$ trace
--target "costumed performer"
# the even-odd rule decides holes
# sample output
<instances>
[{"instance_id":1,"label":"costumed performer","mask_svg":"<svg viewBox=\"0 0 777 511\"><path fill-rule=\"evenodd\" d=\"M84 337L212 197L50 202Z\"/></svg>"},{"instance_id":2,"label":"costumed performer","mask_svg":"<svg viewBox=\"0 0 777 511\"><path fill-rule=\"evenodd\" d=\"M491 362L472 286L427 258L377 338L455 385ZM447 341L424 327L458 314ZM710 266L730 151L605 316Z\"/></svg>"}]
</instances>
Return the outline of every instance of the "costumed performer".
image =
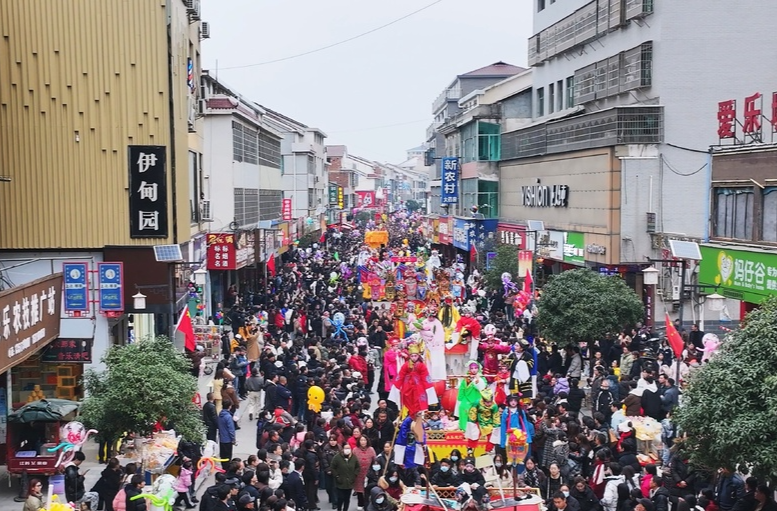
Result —
<instances>
[{"instance_id":1,"label":"costumed performer","mask_svg":"<svg viewBox=\"0 0 777 511\"><path fill-rule=\"evenodd\" d=\"M494 391L494 400L500 408L505 405L507 401L507 397L510 393L510 362L506 359L499 361L499 368L494 381L488 386Z\"/></svg>"},{"instance_id":2,"label":"costumed performer","mask_svg":"<svg viewBox=\"0 0 777 511\"><path fill-rule=\"evenodd\" d=\"M481 392L481 400L474 406L469 409L467 426L464 435L467 440L468 451L471 455L482 436L486 438L486 452L492 451L494 446L500 444L500 419L499 408L493 401L493 394L490 389L486 389Z\"/></svg>"},{"instance_id":3,"label":"costumed performer","mask_svg":"<svg viewBox=\"0 0 777 511\"><path fill-rule=\"evenodd\" d=\"M404 359L399 345L401 341L397 338L391 338L388 342L388 348L383 357L383 369L385 396L390 392L394 385L394 382L404 362Z\"/></svg>"},{"instance_id":4,"label":"costumed performer","mask_svg":"<svg viewBox=\"0 0 777 511\"><path fill-rule=\"evenodd\" d=\"M510 387L513 394L519 394L525 402L530 401L534 394L533 390L536 376L532 375L535 364L535 360L532 354L528 351L534 348L524 339L520 339L513 345L514 353L514 358L511 369L512 371Z\"/></svg>"},{"instance_id":5,"label":"costumed performer","mask_svg":"<svg viewBox=\"0 0 777 511\"><path fill-rule=\"evenodd\" d=\"M430 304L426 310L426 317L421 324L420 335L423 340L425 347L425 354L426 362L429 368L432 382L437 381L445 380L447 376L445 361L445 335L443 325L436 316L436 305Z\"/></svg>"},{"instance_id":6,"label":"costumed performer","mask_svg":"<svg viewBox=\"0 0 777 511\"><path fill-rule=\"evenodd\" d=\"M470 308L466 306L461 309L462 315L457 322L453 333L451 334L448 349L457 344L469 342L470 346L469 355L471 359L477 359L478 347L481 331L481 325L473 316L474 311Z\"/></svg>"},{"instance_id":7,"label":"costumed performer","mask_svg":"<svg viewBox=\"0 0 777 511\"><path fill-rule=\"evenodd\" d=\"M419 466L423 466L425 462L425 453L424 446L426 442L426 434L423 425L424 412L421 411L414 415L410 415L404 419L400 426L396 436L394 447L394 462L406 469L410 469Z\"/></svg>"},{"instance_id":8,"label":"costumed performer","mask_svg":"<svg viewBox=\"0 0 777 511\"><path fill-rule=\"evenodd\" d=\"M485 378L483 378L480 364L476 360L471 360L468 365L468 372L465 378L460 379L456 407L453 414L459 418L459 427L461 431L466 431L468 420L468 412L470 408L477 405L481 399L481 392L486 389L487 385Z\"/></svg>"},{"instance_id":9,"label":"costumed performer","mask_svg":"<svg viewBox=\"0 0 777 511\"><path fill-rule=\"evenodd\" d=\"M438 399L431 380L428 369L424 363L417 343L413 343L408 347L409 359L402 367L394 381L394 385L390 392L388 399L397 404L401 408L406 407L410 417L415 417L418 412L427 410L429 405L438 403Z\"/></svg>"},{"instance_id":10,"label":"costumed performer","mask_svg":"<svg viewBox=\"0 0 777 511\"><path fill-rule=\"evenodd\" d=\"M438 313L438 318L443 326L445 333L445 338L446 342L450 340L460 316L459 312L453 304L451 297L445 297ZM437 291L436 287L434 291Z\"/></svg>"},{"instance_id":11,"label":"costumed performer","mask_svg":"<svg viewBox=\"0 0 777 511\"><path fill-rule=\"evenodd\" d=\"M531 445L534 434L534 425L529 419L524 409L521 404L519 395L511 394L507 399L507 406L502 413L501 418L501 424L500 447L508 449L508 457L518 468L520 474L523 470L523 462L531 453ZM525 446L514 443L510 445L511 436L516 440L524 440ZM518 439L510 432L514 430L520 430L524 435L517 435Z\"/></svg>"},{"instance_id":12,"label":"costumed performer","mask_svg":"<svg viewBox=\"0 0 777 511\"><path fill-rule=\"evenodd\" d=\"M499 369L499 354L510 354L511 348L501 343L501 339L495 338L496 328L493 324L487 324L483 330L486 336L485 341L478 346L478 351L483 352L483 371L488 381L492 382Z\"/></svg>"}]
</instances>

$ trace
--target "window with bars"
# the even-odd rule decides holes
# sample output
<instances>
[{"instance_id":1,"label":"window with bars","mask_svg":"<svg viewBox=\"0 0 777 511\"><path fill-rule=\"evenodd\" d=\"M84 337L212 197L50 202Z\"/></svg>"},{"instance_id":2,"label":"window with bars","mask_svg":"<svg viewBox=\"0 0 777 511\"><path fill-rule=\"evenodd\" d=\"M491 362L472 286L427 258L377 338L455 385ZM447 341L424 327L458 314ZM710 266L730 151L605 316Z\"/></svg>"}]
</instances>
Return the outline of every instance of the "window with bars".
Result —
<instances>
[{"instance_id":1,"label":"window with bars","mask_svg":"<svg viewBox=\"0 0 777 511\"><path fill-rule=\"evenodd\" d=\"M283 191L279 190L263 190L259 190L258 198L259 220L261 221L276 220L281 218L281 212L283 195Z\"/></svg>"},{"instance_id":2,"label":"window with bars","mask_svg":"<svg viewBox=\"0 0 777 511\"><path fill-rule=\"evenodd\" d=\"M281 168L281 148L280 139L266 132L261 132L258 137L259 141L259 152L258 157L260 164L269 167L279 169Z\"/></svg>"},{"instance_id":3,"label":"window with bars","mask_svg":"<svg viewBox=\"0 0 777 511\"><path fill-rule=\"evenodd\" d=\"M768 187L763 190L762 195L763 199L762 204L762 217L761 221L762 229L762 234L761 239L764 241L777 242L777 187Z\"/></svg>"},{"instance_id":4,"label":"window with bars","mask_svg":"<svg viewBox=\"0 0 777 511\"><path fill-rule=\"evenodd\" d=\"M714 233L716 237L748 240L752 239L753 211L753 189L748 187L741 188L715 188L715 212Z\"/></svg>"},{"instance_id":5,"label":"window with bars","mask_svg":"<svg viewBox=\"0 0 777 511\"><path fill-rule=\"evenodd\" d=\"M575 104L575 80L574 76L566 77L566 108L572 108Z\"/></svg>"},{"instance_id":6,"label":"window with bars","mask_svg":"<svg viewBox=\"0 0 777 511\"><path fill-rule=\"evenodd\" d=\"M245 125L234 120L232 124L233 130L233 160L256 165L258 162L257 158L258 150L258 130Z\"/></svg>"},{"instance_id":7,"label":"window with bars","mask_svg":"<svg viewBox=\"0 0 777 511\"><path fill-rule=\"evenodd\" d=\"M240 226L243 227L255 224L259 222L259 205L258 200L259 190L255 189L239 188L234 188L235 219Z\"/></svg>"},{"instance_id":8,"label":"window with bars","mask_svg":"<svg viewBox=\"0 0 777 511\"><path fill-rule=\"evenodd\" d=\"M576 104L582 104L587 102L614 96L631 90L652 85L652 40L638 46L577 70L573 79L573 83L576 89Z\"/></svg>"},{"instance_id":9,"label":"window with bars","mask_svg":"<svg viewBox=\"0 0 777 511\"><path fill-rule=\"evenodd\" d=\"M537 117L541 117L545 115L545 93L544 88L541 87L537 89L537 107L536 111L537 113Z\"/></svg>"}]
</instances>

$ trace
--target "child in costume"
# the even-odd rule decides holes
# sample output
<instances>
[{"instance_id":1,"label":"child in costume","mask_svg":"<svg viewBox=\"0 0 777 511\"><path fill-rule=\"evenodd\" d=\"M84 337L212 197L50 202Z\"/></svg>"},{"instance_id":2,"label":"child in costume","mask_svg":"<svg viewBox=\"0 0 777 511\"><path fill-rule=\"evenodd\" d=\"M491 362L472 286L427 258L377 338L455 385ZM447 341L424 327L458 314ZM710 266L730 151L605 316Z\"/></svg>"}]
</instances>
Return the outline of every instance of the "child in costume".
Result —
<instances>
[{"instance_id":1,"label":"child in costume","mask_svg":"<svg viewBox=\"0 0 777 511\"><path fill-rule=\"evenodd\" d=\"M508 450L508 459L517 466L522 473L523 462L531 453L531 445L534 432L534 425L529 419L525 411L521 405L519 396L515 394L511 394L507 399L507 406L502 413L501 418L501 425L500 446ZM520 430L524 435L516 435L527 444L525 447L518 445L509 445L512 430Z\"/></svg>"},{"instance_id":2,"label":"child in costume","mask_svg":"<svg viewBox=\"0 0 777 511\"><path fill-rule=\"evenodd\" d=\"M466 431L468 422L468 416L469 410L480 402L481 398L481 392L485 390L487 386L487 382L482 375L481 367L479 363L473 360L468 363L468 373L466 377L460 380L457 398L456 408L454 413L459 419L459 427L461 431Z\"/></svg>"},{"instance_id":3,"label":"child in costume","mask_svg":"<svg viewBox=\"0 0 777 511\"><path fill-rule=\"evenodd\" d=\"M419 412L427 410L429 405L438 403L438 399L432 384L428 369L423 361L418 344L414 343L408 347L409 360L403 365L394 381L394 385L389 395L388 399L396 403L400 408L404 406L408 411L409 417L415 417Z\"/></svg>"},{"instance_id":4,"label":"child in costume","mask_svg":"<svg viewBox=\"0 0 777 511\"><path fill-rule=\"evenodd\" d=\"M448 349L457 344L469 342L470 346L470 358L476 359L481 330L481 325L473 316L474 311L467 307L462 307L462 315L456 323L454 331L450 337L450 342Z\"/></svg>"},{"instance_id":5,"label":"child in costume","mask_svg":"<svg viewBox=\"0 0 777 511\"><path fill-rule=\"evenodd\" d=\"M500 339L495 338L496 328L491 324L487 324L484 329L486 337L485 341L478 346L478 351L483 352L484 361L483 363L484 373L489 381L493 381L499 370L499 354L508 354L511 350L510 347L502 344Z\"/></svg>"},{"instance_id":6,"label":"child in costume","mask_svg":"<svg viewBox=\"0 0 777 511\"><path fill-rule=\"evenodd\" d=\"M487 437L486 449L487 453L493 450L494 445L500 443L500 415L498 406L493 401L493 394L490 389L486 389L481 392L481 400L474 406L469 409L467 426L464 435L468 442L468 450L471 452L476 447L481 437Z\"/></svg>"}]
</instances>

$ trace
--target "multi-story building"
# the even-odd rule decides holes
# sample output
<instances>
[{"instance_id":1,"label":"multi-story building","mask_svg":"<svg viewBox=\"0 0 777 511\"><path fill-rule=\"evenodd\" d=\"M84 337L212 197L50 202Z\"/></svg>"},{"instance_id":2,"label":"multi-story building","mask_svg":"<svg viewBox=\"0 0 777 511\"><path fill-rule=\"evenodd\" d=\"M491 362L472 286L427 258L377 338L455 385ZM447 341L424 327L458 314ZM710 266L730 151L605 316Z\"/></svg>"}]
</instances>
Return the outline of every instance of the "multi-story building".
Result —
<instances>
[{"instance_id":1,"label":"multi-story building","mask_svg":"<svg viewBox=\"0 0 777 511\"><path fill-rule=\"evenodd\" d=\"M284 250L289 243L276 243L278 236L274 234L267 236L266 231L281 231L283 190L281 142L283 134L268 121L266 109L243 97L206 71L202 74L204 129L208 145L204 163L208 171L204 195L209 211L209 234L234 235L236 254L233 265L231 260L226 267L215 266L216 261L209 261L211 284L210 290L215 304L223 301L225 291L233 285L240 287L242 282L252 282L251 269ZM288 224L285 233L289 239Z\"/></svg>"},{"instance_id":2,"label":"multi-story building","mask_svg":"<svg viewBox=\"0 0 777 511\"><path fill-rule=\"evenodd\" d=\"M757 0L744 8L700 0L677 2L665 0L534 0L534 34L529 41L529 63L533 69L533 124L502 134L500 216L509 221L542 220L545 228L540 239L544 273L583 265L622 275L638 291L654 311L651 294L642 288L642 272L649 258L666 259L669 239L703 239L709 201L698 191L708 189L710 149L719 139L708 127L720 97L748 97L754 89L768 90L774 83L775 71L741 34L745 32L759 34L759 45L776 42L768 23L777 13L777 3ZM670 308L679 306L679 272L671 269L658 287ZM724 78L746 76L746 80Z\"/></svg>"},{"instance_id":3,"label":"multi-story building","mask_svg":"<svg viewBox=\"0 0 777 511\"><path fill-rule=\"evenodd\" d=\"M264 120L284 135L281 144L284 199L291 202L292 238L296 239L321 229L322 221L326 223L326 216L328 195L328 179L325 144L326 134L319 129L310 127L266 107Z\"/></svg>"},{"instance_id":4,"label":"multi-story building","mask_svg":"<svg viewBox=\"0 0 777 511\"><path fill-rule=\"evenodd\" d=\"M457 76L453 81L438 97L433 104L434 123L427 129L427 141L429 154L436 158L451 156L459 156L461 166L460 199L452 213L461 213L477 203L482 193L492 197L493 207L489 202L489 207L496 215L497 207L499 140L501 114L497 105L473 104L473 100L485 89L497 83L527 71L523 68L500 62L491 65ZM441 182L440 161L432 166L431 185L431 212L436 213L448 213L440 208ZM466 118L461 117L466 110Z\"/></svg>"},{"instance_id":5,"label":"multi-story building","mask_svg":"<svg viewBox=\"0 0 777 511\"><path fill-rule=\"evenodd\" d=\"M202 263L203 224L199 209L202 186L202 124L196 112L199 95L200 41L209 32L200 19L199 2L169 1L34 2L7 0L0 7L0 54L4 55L0 90L0 173L10 181L0 184L0 290L9 290L11 299L2 309L2 340L8 347L0 350L0 373L9 373L9 400L25 402L33 383L40 384L47 397L76 397L82 392L79 386L58 388L48 376L54 369L42 352L55 346L54 362L75 362L70 369L77 381L85 362L99 369L107 347L131 339L130 316L134 313L136 335L170 333L183 304L175 290L187 283L194 266L158 262L152 246L167 245L172 249L168 261ZM52 284L45 298L35 281L62 274L64 261L76 263L65 275L65 286ZM55 326L38 332L44 304L46 313L56 317ZM135 308L132 297L139 292L146 295L145 309ZM24 377L17 375L17 365L34 355L33 362L24 362ZM97 267L104 262L123 264Z\"/></svg>"},{"instance_id":6,"label":"multi-story building","mask_svg":"<svg viewBox=\"0 0 777 511\"><path fill-rule=\"evenodd\" d=\"M379 190L383 188L382 166L375 162L349 153L347 147L343 145L331 145L326 147L326 151L328 167L328 182L333 191L330 195L329 204L329 223L338 223L342 221L343 215L354 208L371 207L378 205Z\"/></svg>"}]
</instances>

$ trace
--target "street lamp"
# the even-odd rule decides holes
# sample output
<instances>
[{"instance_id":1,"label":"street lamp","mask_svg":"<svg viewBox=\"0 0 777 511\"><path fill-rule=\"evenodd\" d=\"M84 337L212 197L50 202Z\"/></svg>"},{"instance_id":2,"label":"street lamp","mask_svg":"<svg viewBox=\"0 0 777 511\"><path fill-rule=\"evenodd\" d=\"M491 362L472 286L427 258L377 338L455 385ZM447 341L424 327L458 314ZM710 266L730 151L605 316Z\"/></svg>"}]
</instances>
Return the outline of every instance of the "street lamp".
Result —
<instances>
[{"instance_id":1,"label":"street lamp","mask_svg":"<svg viewBox=\"0 0 777 511\"><path fill-rule=\"evenodd\" d=\"M139 292L132 296L133 300L133 306L134 310L146 310L146 296L139 291Z\"/></svg>"},{"instance_id":2,"label":"street lamp","mask_svg":"<svg viewBox=\"0 0 777 511\"><path fill-rule=\"evenodd\" d=\"M194 283L198 286L204 286L206 282L207 270L201 268L193 272L194 278Z\"/></svg>"},{"instance_id":3,"label":"street lamp","mask_svg":"<svg viewBox=\"0 0 777 511\"><path fill-rule=\"evenodd\" d=\"M643 284L645 285L654 286L658 284L658 278L659 270L652 266L649 267L642 270L643 276Z\"/></svg>"}]
</instances>

